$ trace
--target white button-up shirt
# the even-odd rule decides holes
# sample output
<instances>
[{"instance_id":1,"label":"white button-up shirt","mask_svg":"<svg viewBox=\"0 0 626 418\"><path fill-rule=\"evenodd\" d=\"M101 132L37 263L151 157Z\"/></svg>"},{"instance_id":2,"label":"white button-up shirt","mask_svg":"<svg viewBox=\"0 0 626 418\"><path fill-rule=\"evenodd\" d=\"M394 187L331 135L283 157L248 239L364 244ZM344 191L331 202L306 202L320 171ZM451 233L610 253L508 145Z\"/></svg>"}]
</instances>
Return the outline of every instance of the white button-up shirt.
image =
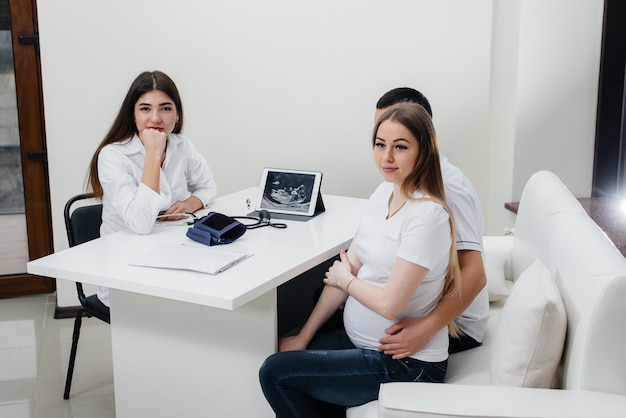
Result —
<instances>
[{"instance_id":1,"label":"white button-up shirt","mask_svg":"<svg viewBox=\"0 0 626 418\"><path fill-rule=\"evenodd\" d=\"M103 210L101 232L102 236L125 229L129 229L139 234L147 234L151 232L158 214L178 201L182 201L193 195L200 198L205 208L212 202L218 192L206 159L201 155L187 138L179 134L169 134L166 157L160 172L160 194L156 192L141 182L146 154L145 149L137 134L130 140L108 145L101 150L98 160L98 174L103 190Z\"/></svg>"}]
</instances>

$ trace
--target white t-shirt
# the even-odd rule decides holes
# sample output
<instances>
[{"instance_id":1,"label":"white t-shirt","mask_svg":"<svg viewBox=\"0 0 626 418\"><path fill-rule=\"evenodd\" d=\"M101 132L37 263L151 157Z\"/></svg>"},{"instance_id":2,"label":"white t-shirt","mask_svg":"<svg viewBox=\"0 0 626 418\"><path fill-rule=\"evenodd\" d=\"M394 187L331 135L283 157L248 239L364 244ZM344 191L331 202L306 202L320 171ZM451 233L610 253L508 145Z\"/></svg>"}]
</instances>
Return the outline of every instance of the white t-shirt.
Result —
<instances>
[{"instance_id":1,"label":"white t-shirt","mask_svg":"<svg viewBox=\"0 0 626 418\"><path fill-rule=\"evenodd\" d=\"M102 224L100 230L101 236L128 229L140 234L149 234L154 226L159 212L167 209L177 201L182 201L193 195L199 198L206 208L213 200L217 193L212 173L205 159L187 138L179 134L169 134L168 139L166 157L160 172L160 194L156 192L141 182L146 151L137 134L129 140L107 145L101 151L98 158L98 174L103 190L103 205ZM109 305L108 288L100 287L98 291L98 297L105 305Z\"/></svg>"},{"instance_id":2,"label":"white t-shirt","mask_svg":"<svg viewBox=\"0 0 626 418\"><path fill-rule=\"evenodd\" d=\"M447 202L454 216L457 242L457 250L473 250L482 252L484 261L483 242L483 216L479 198L472 184L459 168L451 164L445 156L440 153L440 162ZM455 321L460 330L481 343L484 335L489 317L489 303L487 286L485 286L470 305Z\"/></svg>"},{"instance_id":3,"label":"white t-shirt","mask_svg":"<svg viewBox=\"0 0 626 418\"><path fill-rule=\"evenodd\" d=\"M409 317L424 317L436 306L441 297L449 256L451 238L448 214L442 206L432 201L408 201L398 212L388 219L388 201L393 189L392 183L382 183L371 196L354 241L354 248L359 259L363 264L356 275L359 279L374 286L383 287L387 281L397 257L427 268L429 271L401 314L393 320L388 320L362 305L353 297L348 298L344 311L344 323L347 334L355 346L374 350L378 349L380 339L386 335L384 330L394 323ZM448 342L447 329L443 328L424 349L412 356L420 360L435 362L445 360L448 356ZM422 193L416 192L412 197L422 197Z\"/></svg>"}]
</instances>

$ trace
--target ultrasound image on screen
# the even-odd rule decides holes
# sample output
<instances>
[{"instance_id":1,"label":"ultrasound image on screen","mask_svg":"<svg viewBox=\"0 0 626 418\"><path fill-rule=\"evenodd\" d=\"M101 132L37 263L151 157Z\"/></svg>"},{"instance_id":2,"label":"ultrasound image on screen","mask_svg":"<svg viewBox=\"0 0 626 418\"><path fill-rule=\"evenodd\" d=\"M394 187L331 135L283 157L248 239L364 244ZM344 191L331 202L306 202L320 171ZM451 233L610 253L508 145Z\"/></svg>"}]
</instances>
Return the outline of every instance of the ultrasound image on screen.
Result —
<instances>
[{"instance_id":1,"label":"ultrasound image on screen","mask_svg":"<svg viewBox=\"0 0 626 418\"><path fill-rule=\"evenodd\" d=\"M288 210L289 211L307 213L311 204L312 192L316 175L310 174L288 173L268 171L261 206L266 209Z\"/></svg>"}]
</instances>

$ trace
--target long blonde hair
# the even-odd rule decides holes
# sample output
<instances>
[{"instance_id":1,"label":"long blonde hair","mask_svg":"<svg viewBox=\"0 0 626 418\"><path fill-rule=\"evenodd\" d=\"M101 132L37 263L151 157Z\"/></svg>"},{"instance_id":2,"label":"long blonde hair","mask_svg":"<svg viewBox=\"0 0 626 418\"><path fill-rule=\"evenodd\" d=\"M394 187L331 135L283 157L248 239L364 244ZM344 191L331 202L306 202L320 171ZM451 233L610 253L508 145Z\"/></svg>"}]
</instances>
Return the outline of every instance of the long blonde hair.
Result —
<instances>
[{"instance_id":1,"label":"long blonde hair","mask_svg":"<svg viewBox=\"0 0 626 418\"><path fill-rule=\"evenodd\" d=\"M449 258L442 296L448 294L448 297L454 297L460 294L461 276L456 245L456 233L455 224L452 212L446 202L435 129L429 114L421 105L414 103L399 103L387 109L377 121L373 133L372 144L375 144L378 129L382 122L390 120L400 123L409 130L418 141L419 149L417 160L412 172L408 175L401 186L401 193L410 200L431 200L441 205L448 212L451 235L451 244L449 254ZM459 331L455 323L451 322L448 326L449 333L456 337ZM429 198L416 198L412 197L414 191L421 190Z\"/></svg>"}]
</instances>

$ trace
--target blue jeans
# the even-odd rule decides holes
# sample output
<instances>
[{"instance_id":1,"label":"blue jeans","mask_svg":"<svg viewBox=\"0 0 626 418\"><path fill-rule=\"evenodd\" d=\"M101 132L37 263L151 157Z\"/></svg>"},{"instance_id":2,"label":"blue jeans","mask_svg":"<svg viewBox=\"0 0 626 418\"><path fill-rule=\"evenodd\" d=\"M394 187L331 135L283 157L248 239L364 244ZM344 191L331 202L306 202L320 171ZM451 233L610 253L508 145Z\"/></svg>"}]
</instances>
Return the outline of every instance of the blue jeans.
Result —
<instances>
[{"instance_id":1,"label":"blue jeans","mask_svg":"<svg viewBox=\"0 0 626 418\"><path fill-rule=\"evenodd\" d=\"M268 357L262 366L259 373L261 386L264 394L278 418L297 417L321 417L320 406L325 403L347 407L359 405L377 399L380 383L397 381L410 381L443 382L447 368L447 360L434 363L425 362L411 358L395 360L379 351L355 348L342 329L319 335L312 341L307 350L282 352Z\"/></svg>"}]
</instances>

